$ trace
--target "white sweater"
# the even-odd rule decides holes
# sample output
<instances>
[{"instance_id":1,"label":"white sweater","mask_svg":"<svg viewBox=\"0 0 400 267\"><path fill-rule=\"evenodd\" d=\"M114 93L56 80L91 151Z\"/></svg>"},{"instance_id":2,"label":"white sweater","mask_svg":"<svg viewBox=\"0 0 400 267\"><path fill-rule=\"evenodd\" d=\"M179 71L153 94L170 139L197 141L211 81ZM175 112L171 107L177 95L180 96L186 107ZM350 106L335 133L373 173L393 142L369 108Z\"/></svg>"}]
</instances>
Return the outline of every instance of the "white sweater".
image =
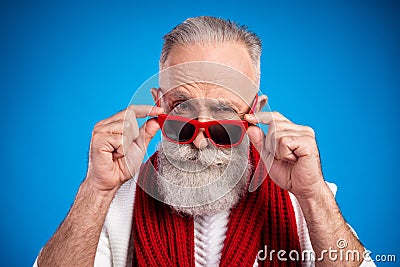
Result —
<instances>
[{"instance_id":1,"label":"white sweater","mask_svg":"<svg viewBox=\"0 0 400 267\"><path fill-rule=\"evenodd\" d=\"M97 267L109 266L120 267L126 266L128 256L128 247L130 239L131 231L133 208L136 184L134 179L129 179L118 191L109 209L100 237L94 264ZM205 216L200 218L196 218L194 222L195 246L195 257L196 267L205 266L218 266L220 261L224 241L228 222L229 212L225 211L212 216ZM306 223L298 202L294 195L290 194L291 199L295 214L300 244L302 251L307 250L312 250L312 247ZM336 194L337 188L335 184L331 183L327 183L334 195ZM364 260L361 267L372 266L376 265L372 262L368 262ZM314 262L303 262L303 266L314 266ZM37 258L33 266L37 267ZM254 266L258 265L255 258Z\"/></svg>"}]
</instances>

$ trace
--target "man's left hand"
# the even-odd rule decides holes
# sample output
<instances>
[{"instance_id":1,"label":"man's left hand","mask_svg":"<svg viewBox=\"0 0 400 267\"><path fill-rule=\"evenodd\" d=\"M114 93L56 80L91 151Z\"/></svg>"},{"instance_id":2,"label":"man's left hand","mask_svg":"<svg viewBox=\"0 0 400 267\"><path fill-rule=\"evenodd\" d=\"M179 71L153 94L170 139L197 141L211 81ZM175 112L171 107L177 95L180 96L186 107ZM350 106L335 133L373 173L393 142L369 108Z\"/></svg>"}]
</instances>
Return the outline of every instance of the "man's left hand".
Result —
<instances>
[{"instance_id":1,"label":"man's left hand","mask_svg":"<svg viewBox=\"0 0 400 267\"><path fill-rule=\"evenodd\" d=\"M315 137L314 130L308 126L296 125L279 113L275 112L258 112L253 115L247 114L244 119L253 124L260 123L269 125L266 136L260 128L254 125L250 126L247 132L251 141L260 154L261 158L267 167L271 166L269 173L272 180L280 187L293 193L299 199L308 199L316 197L325 185L321 169L319 153Z\"/></svg>"}]
</instances>

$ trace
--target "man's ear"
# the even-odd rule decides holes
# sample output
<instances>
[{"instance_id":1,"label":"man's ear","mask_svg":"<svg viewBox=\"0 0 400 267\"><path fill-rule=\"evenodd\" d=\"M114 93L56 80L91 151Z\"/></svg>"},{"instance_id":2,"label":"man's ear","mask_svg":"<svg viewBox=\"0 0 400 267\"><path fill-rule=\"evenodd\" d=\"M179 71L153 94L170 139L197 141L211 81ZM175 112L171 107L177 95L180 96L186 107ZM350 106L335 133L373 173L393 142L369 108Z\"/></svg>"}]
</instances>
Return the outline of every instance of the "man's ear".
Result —
<instances>
[{"instance_id":1,"label":"man's ear","mask_svg":"<svg viewBox=\"0 0 400 267\"><path fill-rule=\"evenodd\" d=\"M158 96L159 88L151 88L151 90L150 90L155 104L158 106L159 106L158 99L157 100Z\"/></svg>"},{"instance_id":2,"label":"man's ear","mask_svg":"<svg viewBox=\"0 0 400 267\"><path fill-rule=\"evenodd\" d=\"M261 111L262 108L266 105L268 101L268 97L266 95L262 95L258 97L258 101L255 107L255 112L257 112Z\"/></svg>"}]
</instances>

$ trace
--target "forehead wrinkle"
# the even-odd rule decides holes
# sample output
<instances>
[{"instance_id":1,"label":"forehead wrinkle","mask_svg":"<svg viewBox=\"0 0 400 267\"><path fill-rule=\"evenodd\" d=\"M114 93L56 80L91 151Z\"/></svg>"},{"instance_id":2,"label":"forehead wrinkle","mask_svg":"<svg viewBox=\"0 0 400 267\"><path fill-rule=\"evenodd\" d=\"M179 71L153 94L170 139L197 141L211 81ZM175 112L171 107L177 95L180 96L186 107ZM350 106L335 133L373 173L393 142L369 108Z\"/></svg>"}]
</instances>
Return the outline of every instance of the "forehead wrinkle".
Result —
<instances>
[{"instance_id":1,"label":"forehead wrinkle","mask_svg":"<svg viewBox=\"0 0 400 267\"><path fill-rule=\"evenodd\" d=\"M185 100L193 98L193 91L183 86L179 86L179 87L169 90L168 90L163 94L168 98L183 99Z\"/></svg>"},{"instance_id":2,"label":"forehead wrinkle","mask_svg":"<svg viewBox=\"0 0 400 267\"><path fill-rule=\"evenodd\" d=\"M224 105L229 106L239 111L244 111L249 108L250 103L248 103L235 93L224 87L221 87L217 85L199 82L195 82L182 85L166 92L165 95L177 99L181 99L186 100L198 98L210 99L215 100ZM233 94L230 98L227 94Z\"/></svg>"},{"instance_id":3,"label":"forehead wrinkle","mask_svg":"<svg viewBox=\"0 0 400 267\"><path fill-rule=\"evenodd\" d=\"M247 52L246 50L242 51L239 47L230 45L221 47L208 47L205 51L203 45L192 50L181 47L172 53L169 58L170 62L161 69L159 75L159 86L165 90L172 89L182 86L192 89L190 86L193 86L193 95L200 96L205 94L204 90L199 90L197 83L202 83L211 84L225 88L232 91L247 103L251 102L258 91L257 81L253 79L253 75L249 75L249 71L252 67L251 60L246 60L250 58L242 57L240 51ZM223 93L219 95L226 96ZM201 54L201 57L197 57Z\"/></svg>"},{"instance_id":4,"label":"forehead wrinkle","mask_svg":"<svg viewBox=\"0 0 400 267\"><path fill-rule=\"evenodd\" d=\"M166 96L169 96L181 99L202 98L206 98L207 92L211 90L212 89L207 89L198 82L192 82L194 83L189 83L183 84L173 89L167 90L165 93Z\"/></svg>"}]
</instances>

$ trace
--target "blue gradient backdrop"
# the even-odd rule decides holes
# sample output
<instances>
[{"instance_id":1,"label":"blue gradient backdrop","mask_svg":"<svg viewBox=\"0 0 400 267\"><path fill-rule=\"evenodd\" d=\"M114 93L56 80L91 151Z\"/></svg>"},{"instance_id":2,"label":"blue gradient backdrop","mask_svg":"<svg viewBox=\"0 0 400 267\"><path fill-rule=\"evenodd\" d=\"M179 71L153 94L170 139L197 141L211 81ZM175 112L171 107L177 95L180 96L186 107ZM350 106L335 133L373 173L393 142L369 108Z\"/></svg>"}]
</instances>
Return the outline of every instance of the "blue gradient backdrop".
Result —
<instances>
[{"instance_id":1,"label":"blue gradient backdrop","mask_svg":"<svg viewBox=\"0 0 400 267\"><path fill-rule=\"evenodd\" d=\"M400 258L399 241L400 234L399 219L399 133L400 37L399 2L377 1L259 1L197 1L144 1L109 2L101 1L0 1L0 34L1 184L0 201L2 205L0 224L1 234L1 266L29 266L67 213L86 171L88 147L92 128L97 121L125 108L138 86L157 71L163 35L188 16L212 15L231 19L247 25L262 38L264 46L262 61L262 91L268 94L271 108L282 113L295 122L312 126L316 131L326 180L335 182L339 188L337 199L345 218L356 230L365 245L376 254L395 254ZM149 149L154 151L154 141Z\"/></svg>"}]
</instances>

